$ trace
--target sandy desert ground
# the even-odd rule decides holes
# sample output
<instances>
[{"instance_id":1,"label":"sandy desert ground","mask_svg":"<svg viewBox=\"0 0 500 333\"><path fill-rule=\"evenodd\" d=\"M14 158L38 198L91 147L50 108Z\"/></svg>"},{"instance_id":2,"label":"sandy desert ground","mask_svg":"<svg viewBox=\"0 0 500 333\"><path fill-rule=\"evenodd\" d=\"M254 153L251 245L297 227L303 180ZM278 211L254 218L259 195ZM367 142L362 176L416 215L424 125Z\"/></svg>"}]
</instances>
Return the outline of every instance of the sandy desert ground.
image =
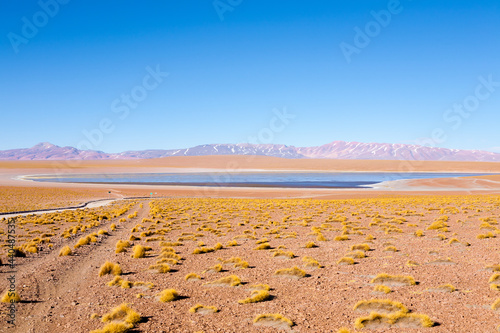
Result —
<instances>
[{"instance_id":1,"label":"sandy desert ground","mask_svg":"<svg viewBox=\"0 0 500 333\"><path fill-rule=\"evenodd\" d=\"M1 303L1 332L231 332L354 332L375 330L389 332L495 332L500 324L500 256L498 243L500 211L499 176L403 181L368 190L317 190L228 188L207 189L163 186L154 189L156 198L122 199L130 196L147 197L150 187L126 185L109 186L100 184L84 185L39 183L16 180L15 176L59 172L158 172L208 169L309 170L365 171L366 164L358 161L300 160L295 164L280 159L237 157L173 158L143 161L94 161L57 169L49 162L0 162L0 192L3 211L59 207L102 198L117 198L114 203L107 206L20 217L0 222L1 261L0 297L9 289L8 276L15 275L15 289L21 300L15 303L15 328L7 323L10 303ZM498 163L427 162L418 164L413 171L500 172ZM399 171L403 162L370 161L368 171ZM15 251L15 274L11 274L7 253L9 249ZM8 247L9 232L15 229L15 249Z\"/></svg>"}]
</instances>

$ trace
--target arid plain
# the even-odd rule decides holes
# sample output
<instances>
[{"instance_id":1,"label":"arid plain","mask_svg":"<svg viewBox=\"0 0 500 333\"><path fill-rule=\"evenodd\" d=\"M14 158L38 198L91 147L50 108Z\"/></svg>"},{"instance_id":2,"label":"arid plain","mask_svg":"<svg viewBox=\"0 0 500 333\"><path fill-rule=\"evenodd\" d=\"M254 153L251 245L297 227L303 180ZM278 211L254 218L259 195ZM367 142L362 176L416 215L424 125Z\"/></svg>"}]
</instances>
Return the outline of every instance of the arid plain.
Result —
<instances>
[{"instance_id":1,"label":"arid plain","mask_svg":"<svg viewBox=\"0 0 500 333\"><path fill-rule=\"evenodd\" d=\"M15 217L15 289L20 301L16 302L15 327L1 326L0 331L36 332L272 332L281 330L299 332L353 332L375 330L390 332L428 331L433 332L495 332L500 324L500 247L497 238L500 234L500 175L387 182L371 189L304 189L201 187L46 183L20 180L19 176L36 174L215 171L223 173L254 170L277 171L359 171L500 173L500 163L331 160L293 160L264 157L235 156L175 157L149 160L107 161L10 161L0 162L0 213L76 206L92 200L117 199L105 206ZM2 276L8 277L8 224L13 219L2 219L0 229ZM10 303L2 303L2 322L6 322ZM2 296L10 287L5 277L0 282Z\"/></svg>"}]
</instances>

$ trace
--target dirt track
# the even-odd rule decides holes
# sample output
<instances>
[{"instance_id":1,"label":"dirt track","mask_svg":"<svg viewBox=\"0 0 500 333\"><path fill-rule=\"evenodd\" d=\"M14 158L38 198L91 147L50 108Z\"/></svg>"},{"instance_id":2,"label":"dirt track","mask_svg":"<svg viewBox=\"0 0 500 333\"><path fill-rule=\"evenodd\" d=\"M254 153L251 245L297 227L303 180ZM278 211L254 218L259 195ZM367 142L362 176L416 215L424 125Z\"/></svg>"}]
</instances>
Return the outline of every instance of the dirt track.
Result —
<instances>
[{"instance_id":1,"label":"dirt track","mask_svg":"<svg viewBox=\"0 0 500 333\"><path fill-rule=\"evenodd\" d=\"M27 299L19 307L17 326L14 332L86 332L81 325L82 321L88 320L88 306L94 308L99 305L99 299L89 299L89 290L103 287L95 284L99 268L109 257L114 251L115 243L120 239L128 239L130 230L134 224L148 214L147 200L142 208L134 207L138 212L138 218L126 222L118 223L118 217L99 226L106 229L114 222L119 228L108 236L102 236L97 243L82 248L77 255L65 257L58 257L59 250L66 245L72 246L76 239L71 239L61 242L49 254L41 253L18 266L17 283L23 287L21 293L25 294ZM2 328L2 332L13 332ZM75 323L79 323L77 328Z\"/></svg>"}]
</instances>

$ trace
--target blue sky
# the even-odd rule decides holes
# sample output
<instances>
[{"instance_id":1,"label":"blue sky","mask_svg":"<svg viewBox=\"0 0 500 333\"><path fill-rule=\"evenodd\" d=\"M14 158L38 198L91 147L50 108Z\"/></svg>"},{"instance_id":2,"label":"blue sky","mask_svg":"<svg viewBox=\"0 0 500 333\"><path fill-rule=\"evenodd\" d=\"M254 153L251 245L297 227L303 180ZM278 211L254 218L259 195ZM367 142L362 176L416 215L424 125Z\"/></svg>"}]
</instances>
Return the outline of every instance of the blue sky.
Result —
<instances>
[{"instance_id":1,"label":"blue sky","mask_svg":"<svg viewBox=\"0 0 500 333\"><path fill-rule=\"evenodd\" d=\"M359 1L180 0L158 1L82 1L70 0L14 1L0 0L0 106L3 126L0 132L0 149L28 147L42 141L112 152L152 148L181 148L208 143L236 143L252 141L312 147L337 140L366 142L417 143L447 148L500 150L500 33L500 5L498 1L423 0ZM274 118L285 111L292 116L284 123ZM162 72L154 78L150 72Z\"/></svg>"}]
</instances>

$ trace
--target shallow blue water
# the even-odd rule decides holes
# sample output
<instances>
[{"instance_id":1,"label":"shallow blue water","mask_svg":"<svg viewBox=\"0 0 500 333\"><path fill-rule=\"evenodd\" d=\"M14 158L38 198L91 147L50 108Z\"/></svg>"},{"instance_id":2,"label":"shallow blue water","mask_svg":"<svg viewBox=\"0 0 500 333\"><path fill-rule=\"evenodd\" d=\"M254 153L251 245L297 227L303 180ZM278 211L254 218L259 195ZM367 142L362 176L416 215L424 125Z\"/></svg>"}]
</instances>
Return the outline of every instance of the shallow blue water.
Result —
<instances>
[{"instance_id":1,"label":"shallow blue water","mask_svg":"<svg viewBox=\"0 0 500 333\"><path fill-rule=\"evenodd\" d=\"M312 188L356 188L365 187L385 181L405 179L442 178L484 175L483 174L461 173L404 173L384 172L372 173L352 172L330 173L322 172L316 173L304 172L300 173L280 172L253 172L251 173L147 173L113 174L65 175L50 177L30 177L31 180L40 181L80 183L140 184L157 185L181 185L202 186L271 187Z\"/></svg>"}]
</instances>

